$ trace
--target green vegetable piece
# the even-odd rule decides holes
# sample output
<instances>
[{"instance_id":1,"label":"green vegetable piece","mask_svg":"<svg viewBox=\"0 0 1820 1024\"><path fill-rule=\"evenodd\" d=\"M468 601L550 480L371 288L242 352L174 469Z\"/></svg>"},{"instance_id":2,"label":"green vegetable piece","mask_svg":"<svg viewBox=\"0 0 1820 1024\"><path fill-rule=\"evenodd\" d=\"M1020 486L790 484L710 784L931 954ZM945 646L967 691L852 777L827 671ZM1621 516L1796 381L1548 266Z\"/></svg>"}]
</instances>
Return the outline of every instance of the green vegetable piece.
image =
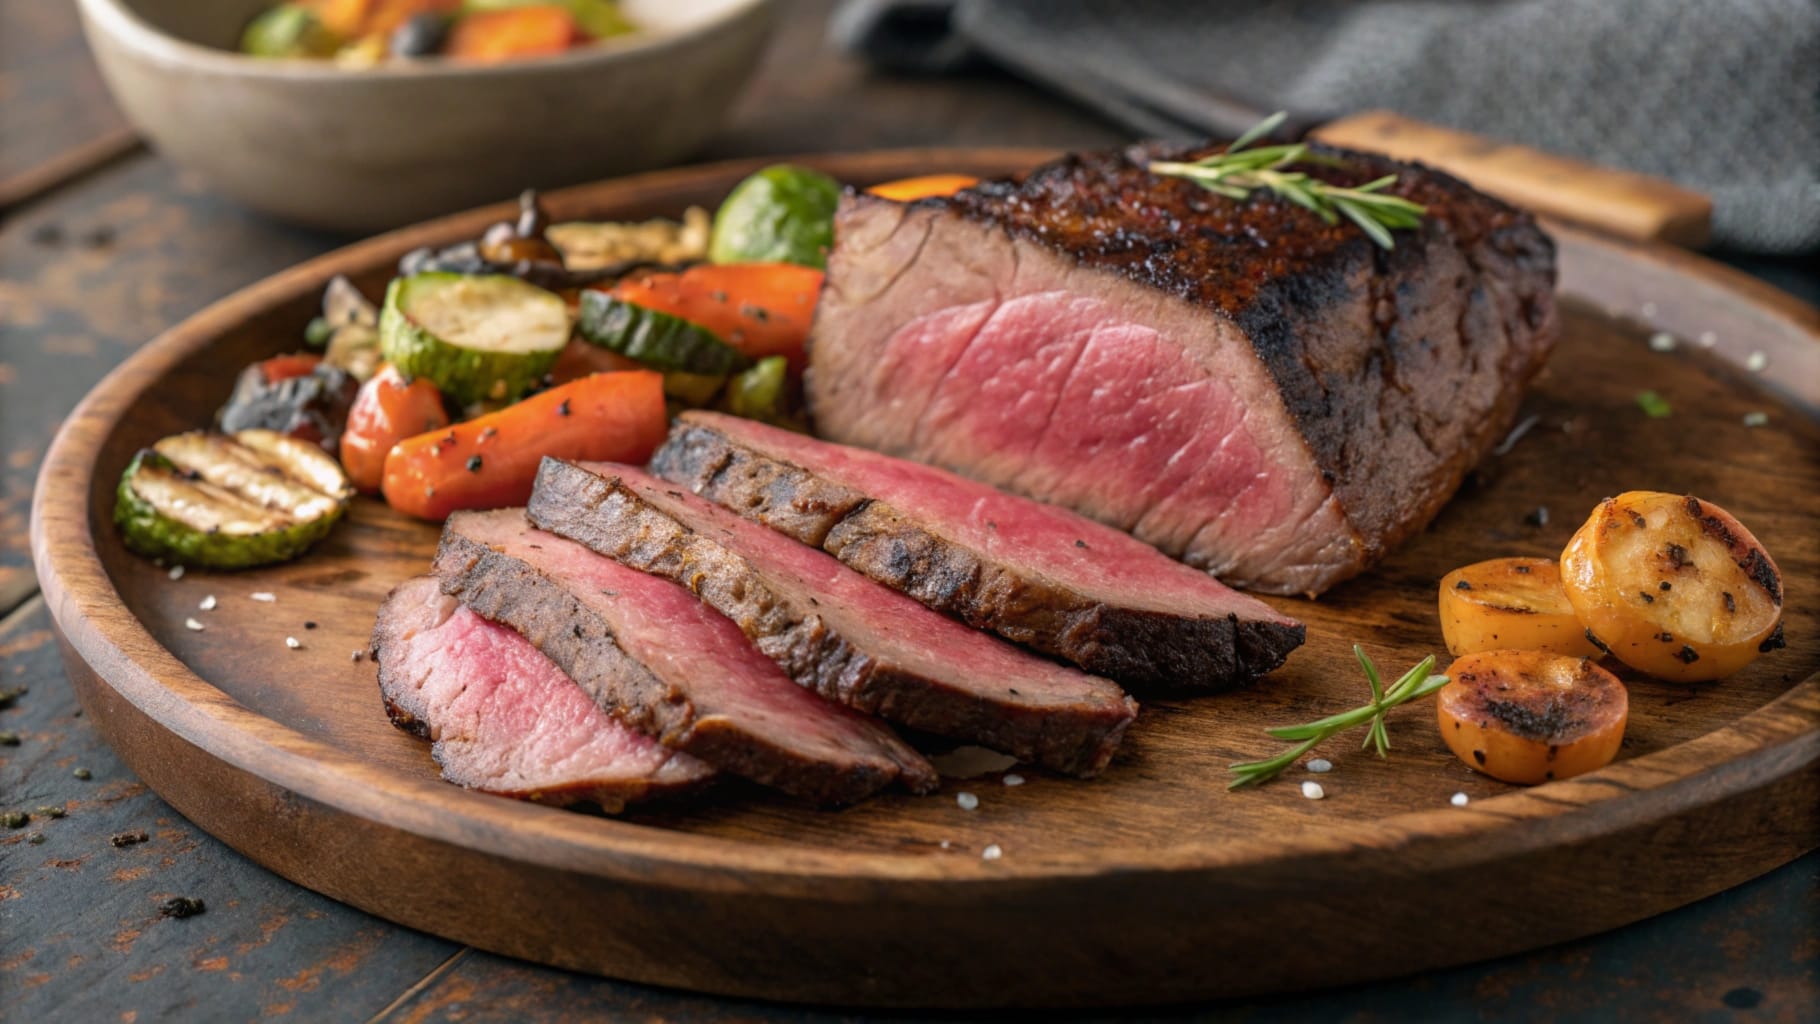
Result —
<instances>
[{"instance_id":1,"label":"green vegetable piece","mask_svg":"<svg viewBox=\"0 0 1820 1024\"><path fill-rule=\"evenodd\" d=\"M773 423L783 423L787 418L787 386L788 360L782 356L772 356L761 360L752 368L736 376L729 382L724 399L724 409L733 415Z\"/></svg>"},{"instance_id":2,"label":"green vegetable piece","mask_svg":"<svg viewBox=\"0 0 1820 1024\"><path fill-rule=\"evenodd\" d=\"M306 326L304 333L305 344L312 349L321 349L327 347L335 332L335 328L325 317L319 316L312 319Z\"/></svg>"},{"instance_id":3,"label":"green vegetable piece","mask_svg":"<svg viewBox=\"0 0 1820 1024\"><path fill-rule=\"evenodd\" d=\"M565 4L583 31L595 39L604 39L633 33L636 27L625 15L614 0L565 0Z\"/></svg>"},{"instance_id":4,"label":"green vegetable piece","mask_svg":"<svg viewBox=\"0 0 1820 1024\"><path fill-rule=\"evenodd\" d=\"M711 403L728 380L724 375L707 375L676 371L670 371L663 374L663 388L665 397L685 408L701 408Z\"/></svg>"},{"instance_id":5,"label":"green vegetable piece","mask_svg":"<svg viewBox=\"0 0 1820 1024\"><path fill-rule=\"evenodd\" d=\"M842 187L828 176L809 169L780 164L764 169L743 180L725 199L714 217L709 248L709 259L716 263L787 262L822 269L833 240L833 217Z\"/></svg>"},{"instance_id":6,"label":"green vegetable piece","mask_svg":"<svg viewBox=\"0 0 1820 1024\"><path fill-rule=\"evenodd\" d=\"M1669 402L1656 392L1651 389L1637 393L1636 402L1647 417L1657 419L1667 418L1673 413Z\"/></svg>"},{"instance_id":7,"label":"green vegetable piece","mask_svg":"<svg viewBox=\"0 0 1820 1024\"><path fill-rule=\"evenodd\" d=\"M340 46L340 40L324 26L312 11L297 4L281 4L260 14L249 23L242 36L240 46L243 52L253 56L269 58L319 58L332 56Z\"/></svg>"},{"instance_id":8,"label":"green vegetable piece","mask_svg":"<svg viewBox=\"0 0 1820 1024\"><path fill-rule=\"evenodd\" d=\"M584 290L581 294L578 331L585 340L659 370L721 376L744 370L752 365L751 359L725 342L709 329L674 315L645 308L596 290Z\"/></svg>"},{"instance_id":9,"label":"green vegetable piece","mask_svg":"<svg viewBox=\"0 0 1820 1024\"><path fill-rule=\"evenodd\" d=\"M284 561L299 555L325 536L342 516L353 492L336 461L313 444L266 430L248 430L232 436L199 431L167 437L136 455L118 483L114 518L130 551L183 564L219 569L238 569Z\"/></svg>"},{"instance_id":10,"label":"green vegetable piece","mask_svg":"<svg viewBox=\"0 0 1820 1024\"><path fill-rule=\"evenodd\" d=\"M462 405L516 400L538 383L549 370L572 334L567 304L559 296L512 276L427 272L394 280L388 289L379 318L380 351L406 378L426 377Z\"/></svg>"}]
</instances>

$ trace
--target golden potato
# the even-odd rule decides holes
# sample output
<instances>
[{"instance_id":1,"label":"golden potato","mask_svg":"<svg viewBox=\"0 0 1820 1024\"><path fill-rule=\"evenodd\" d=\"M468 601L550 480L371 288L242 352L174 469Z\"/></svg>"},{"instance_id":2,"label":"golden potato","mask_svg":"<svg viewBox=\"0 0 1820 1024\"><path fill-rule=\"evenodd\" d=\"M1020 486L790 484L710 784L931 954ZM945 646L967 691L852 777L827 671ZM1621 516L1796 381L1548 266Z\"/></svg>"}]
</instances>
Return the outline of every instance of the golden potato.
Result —
<instances>
[{"instance_id":1,"label":"golden potato","mask_svg":"<svg viewBox=\"0 0 1820 1024\"><path fill-rule=\"evenodd\" d=\"M1497 779L1527 785L1584 774L1608 764L1619 750L1628 718L1628 692L1620 681L1588 658L1565 657L1527 649L1472 653L1455 661L1446 671L1450 681L1437 694L1437 720L1445 743L1464 763Z\"/></svg>"},{"instance_id":2,"label":"golden potato","mask_svg":"<svg viewBox=\"0 0 1820 1024\"><path fill-rule=\"evenodd\" d=\"M1558 564L1552 559L1512 557L1488 560L1457 569L1442 578L1439 590L1439 617L1446 646L1453 656L1498 649L1530 649L1583 658L1597 653L1563 588Z\"/></svg>"},{"instance_id":3,"label":"golden potato","mask_svg":"<svg viewBox=\"0 0 1820 1024\"><path fill-rule=\"evenodd\" d=\"M1629 492L1602 502L1569 543L1561 559L1563 585L1579 619L1602 647L1631 667L1668 681L1693 682L1722 678L1743 669L1762 652L1781 646L1780 619L1783 592L1778 569L1757 539L1728 512L1694 497L1654 492Z\"/></svg>"}]
</instances>

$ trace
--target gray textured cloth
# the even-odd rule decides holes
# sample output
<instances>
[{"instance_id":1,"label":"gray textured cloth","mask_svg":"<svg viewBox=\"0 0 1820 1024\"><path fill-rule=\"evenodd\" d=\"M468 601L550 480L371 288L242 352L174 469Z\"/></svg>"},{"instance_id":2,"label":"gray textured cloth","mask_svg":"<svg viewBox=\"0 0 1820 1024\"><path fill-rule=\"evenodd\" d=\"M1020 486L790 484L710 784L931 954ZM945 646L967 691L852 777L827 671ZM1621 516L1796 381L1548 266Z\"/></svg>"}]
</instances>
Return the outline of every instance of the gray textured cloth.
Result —
<instances>
[{"instance_id":1,"label":"gray textured cloth","mask_svg":"<svg viewBox=\"0 0 1820 1024\"><path fill-rule=\"evenodd\" d=\"M1309 121L1380 107L1475 133L1675 180L1713 197L1718 243L1768 254L1820 250L1820 0L1295 0L1267 3L1226 0L845 0L830 27L837 42L884 65L940 72L985 58L1078 100L1144 135L1232 134L1235 117L1282 107Z\"/></svg>"}]
</instances>

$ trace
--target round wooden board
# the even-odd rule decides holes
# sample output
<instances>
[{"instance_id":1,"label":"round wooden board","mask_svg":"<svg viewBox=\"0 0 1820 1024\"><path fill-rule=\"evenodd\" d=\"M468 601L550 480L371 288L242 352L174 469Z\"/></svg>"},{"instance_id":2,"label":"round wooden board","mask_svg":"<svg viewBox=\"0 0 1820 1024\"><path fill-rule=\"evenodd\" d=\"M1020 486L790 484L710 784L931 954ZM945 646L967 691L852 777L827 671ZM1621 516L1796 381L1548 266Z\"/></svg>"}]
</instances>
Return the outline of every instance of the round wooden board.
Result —
<instances>
[{"instance_id":1,"label":"round wooden board","mask_svg":"<svg viewBox=\"0 0 1820 1024\"><path fill-rule=\"evenodd\" d=\"M1107 775L1087 783L1030 772L1020 788L986 775L923 799L891 793L837 814L738 788L690 806L609 819L477 795L440 782L424 745L387 724L363 650L376 605L394 583L425 570L437 532L367 500L318 552L270 571L169 577L123 550L110 523L113 483L137 447L207 422L245 363L293 347L328 277L345 272L375 296L405 250L475 236L503 205L390 234L315 260L224 299L150 344L98 386L63 427L40 478L33 519L35 561L81 701L128 764L178 810L249 857L294 881L390 919L486 949L617 977L743 996L869 1006L1107 1005L1168 1002L1346 983L1510 953L1622 925L1747 880L1820 844L1820 644L1813 587L1820 570L1820 314L1743 276L1682 252L1620 245L1557 226L1566 301L1563 342L1524 406L1536 426L1480 469L1434 523L1375 570L1317 601L1273 601L1309 624L1309 644L1258 688L1214 698L1149 702ZM1632 487L1692 492L1720 502L1748 523L1778 559L1788 584L1787 647L1719 685L1674 687L1631 675L1630 731L1618 762L1592 775L1522 791L1474 774L1445 752L1426 704L1394 712L1388 761L1360 751L1350 735L1329 744L1324 801L1303 799L1300 770L1260 789L1228 793L1226 764L1279 750L1261 730L1357 705L1365 689L1349 650L1358 641L1388 670L1443 651L1433 606L1437 578L1455 565L1501 554L1554 555L1597 499ZM752 162L657 173L550 195L557 218L635 219L715 202ZM999 173L1035 163L1033 151L911 151L807 160L856 185L936 169ZM1673 404L1671 418L1646 419L1634 400L1647 387ZM1651 351L1649 328L1686 338L1674 353ZM1770 360L1760 376L1740 367L1757 350ZM978 794L978 810L957 807L958 790ZM1762 429L1741 424L1753 410L1770 414Z\"/></svg>"}]
</instances>

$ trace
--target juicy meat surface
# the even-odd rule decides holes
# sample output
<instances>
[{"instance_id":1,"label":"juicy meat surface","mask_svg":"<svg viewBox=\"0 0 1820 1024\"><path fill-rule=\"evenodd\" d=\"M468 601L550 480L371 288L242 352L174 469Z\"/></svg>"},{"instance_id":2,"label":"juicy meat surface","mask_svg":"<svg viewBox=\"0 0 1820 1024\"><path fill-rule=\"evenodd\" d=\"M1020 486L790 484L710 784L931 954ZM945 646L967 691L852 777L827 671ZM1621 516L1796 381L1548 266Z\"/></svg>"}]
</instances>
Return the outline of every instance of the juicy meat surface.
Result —
<instances>
[{"instance_id":1,"label":"juicy meat surface","mask_svg":"<svg viewBox=\"0 0 1820 1024\"><path fill-rule=\"evenodd\" d=\"M920 730L987 746L1060 772L1093 775L1106 766L1138 707L1112 682L1031 655L940 614L851 570L832 557L633 467L545 459L527 512L534 523L641 570L684 582L706 602L730 618L798 683L828 698Z\"/></svg>"},{"instance_id":2,"label":"juicy meat surface","mask_svg":"<svg viewBox=\"0 0 1820 1024\"><path fill-rule=\"evenodd\" d=\"M632 727L727 772L821 803L847 803L864 797L896 780L915 791L932 790L939 781L931 765L881 723L822 699L794 684L727 619L705 606L685 588L602 557L571 541L533 529L519 508L485 513L458 513L447 522L433 568L443 590L486 619L512 627L588 692L597 705Z\"/></svg>"},{"instance_id":3,"label":"juicy meat surface","mask_svg":"<svg viewBox=\"0 0 1820 1024\"><path fill-rule=\"evenodd\" d=\"M1212 689L1252 679L1278 666L1306 635L1300 623L1123 533L1059 507L1014 496L934 467L818 440L745 419L708 412L685 412L651 463L655 473L740 514L832 554L852 568L947 614L1134 687Z\"/></svg>"},{"instance_id":4,"label":"juicy meat surface","mask_svg":"<svg viewBox=\"0 0 1820 1024\"><path fill-rule=\"evenodd\" d=\"M373 636L382 699L395 726L432 741L432 754L448 781L485 792L557 805L590 800L611 813L639 801L694 789L713 777L713 769L698 759L673 750L609 717L549 659L511 629L491 623L442 594L435 578L414 577L394 589L380 608Z\"/></svg>"},{"instance_id":5,"label":"juicy meat surface","mask_svg":"<svg viewBox=\"0 0 1820 1024\"><path fill-rule=\"evenodd\" d=\"M1428 207L1420 228L1395 232L1396 248L1383 251L1346 220L1334 225L1261 189L1240 202L1144 169L1151 155L1192 159L1209 151L1132 150L1065 157L1024 176L905 205L861 193L844 196L809 349L806 399L820 436L932 464L1093 517L1235 585L1276 593L1317 593L1362 569L1429 520L1514 419L1525 383L1540 369L1556 335L1553 246L1530 217L1435 171L1366 154L1320 149L1340 163L1308 172L1343 185L1396 173L1391 191Z\"/></svg>"}]
</instances>

